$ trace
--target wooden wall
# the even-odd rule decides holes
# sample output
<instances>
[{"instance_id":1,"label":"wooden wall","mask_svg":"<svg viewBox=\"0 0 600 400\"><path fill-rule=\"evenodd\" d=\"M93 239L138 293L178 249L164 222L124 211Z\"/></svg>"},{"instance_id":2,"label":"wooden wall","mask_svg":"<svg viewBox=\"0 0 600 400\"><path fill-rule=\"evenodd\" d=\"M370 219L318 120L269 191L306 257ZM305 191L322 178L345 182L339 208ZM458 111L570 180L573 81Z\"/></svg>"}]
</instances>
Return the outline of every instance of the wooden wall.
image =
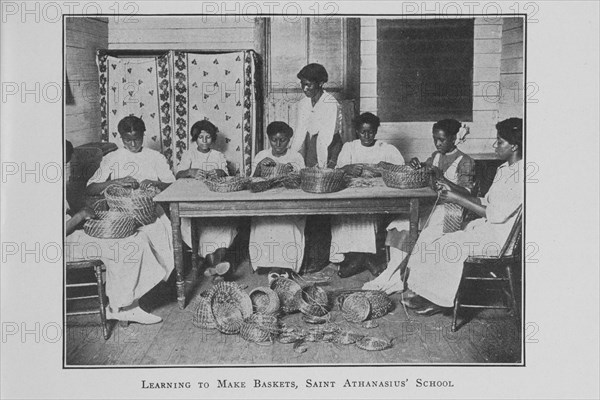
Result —
<instances>
[{"instance_id":1,"label":"wooden wall","mask_svg":"<svg viewBox=\"0 0 600 400\"><path fill-rule=\"evenodd\" d=\"M503 20L502 31L502 49L500 65L500 82L502 90L502 95L499 104L499 119L502 120L511 117L523 117L523 102L526 94L520 89L524 87L523 50L524 43L523 18L507 18Z\"/></svg>"},{"instance_id":2,"label":"wooden wall","mask_svg":"<svg viewBox=\"0 0 600 400\"><path fill-rule=\"evenodd\" d=\"M65 19L65 65L68 82L65 86L65 138L70 141L76 146L90 142L100 141L100 117L98 71L96 64L96 49L107 48L108 42L108 18L75 18Z\"/></svg>"},{"instance_id":3,"label":"wooden wall","mask_svg":"<svg viewBox=\"0 0 600 400\"><path fill-rule=\"evenodd\" d=\"M473 122L467 122L471 130L467 142L461 145L462 150L469 153L483 153L492 151L491 145L495 138L495 124L500 118L500 108L501 61L504 52L510 48L503 46L503 18L475 18L474 39L473 86L474 90L473 107ZM431 136L431 127L435 121L423 122L383 123L379 131L378 138L397 146L407 160L413 157L426 158L434 151ZM360 111L377 113L377 37L376 18L363 18L361 22L361 84ZM517 54L518 49L514 46L509 49ZM512 104L513 109L520 106Z\"/></svg>"}]
</instances>

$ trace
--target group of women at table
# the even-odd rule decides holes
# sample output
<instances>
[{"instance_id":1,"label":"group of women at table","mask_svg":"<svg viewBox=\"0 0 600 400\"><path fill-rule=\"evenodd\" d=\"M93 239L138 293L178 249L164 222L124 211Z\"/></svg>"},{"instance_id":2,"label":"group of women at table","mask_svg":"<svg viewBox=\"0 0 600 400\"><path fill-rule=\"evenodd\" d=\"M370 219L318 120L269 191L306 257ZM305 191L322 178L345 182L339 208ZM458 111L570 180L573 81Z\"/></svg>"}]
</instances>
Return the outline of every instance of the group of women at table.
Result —
<instances>
[{"instance_id":1,"label":"group of women at table","mask_svg":"<svg viewBox=\"0 0 600 400\"><path fill-rule=\"evenodd\" d=\"M488 194L482 199L470 194L474 184L474 164L471 158L457 149L455 142L462 123L450 118L433 124L432 134L436 150L424 163L415 158L408 163L415 169L430 167L435 171L438 200L421 232L417 243L408 243L408 218L399 217L387 227L391 256L388 265L375 262L376 236L380 223L376 216L316 216L254 217L251 222L250 243L256 251L250 255L252 269L268 269L270 278L319 271L331 263L338 268L338 273L343 279L367 269L377 278L364 284L364 289L381 290L391 293L408 290L404 303L425 315L439 312L452 305L460 279L464 260L470 255L488 254L499 248L506 239L521 205L524 170L522 163L522 119L513 118L497 123L497 136L494 146L497 156L506 162L499 168ZM298 123L295 131L283 121L272 122L267 128L270 147L254 156L252 176L267 176L266 172L275 168L281 173L291 173L305 167L341 168L350 176L372 177L375 172L368 167L376 163L404 164L404 158L396 147L376 139L380 119L371 113L361 114L354 123L358 139L343 144L340 133L341 115L338 102L322 87L328 80L328 73L321 64L308 64L297 74L305 97L298 103ZM103 260L107 268L106 291L109 298L107 318L149 324L160 322L161 318L139 308L138 299L162 280L167 280L174 267L171 225L163 211L157 205L158 221L140 228L131 238L110 240L89 237L80 229L82 222L94 216L94 212L86 208L67 218L66 229L65 256L68 261L91 257L84 250L93 244L97 251L92 256ZM228 175L227 161L222 153L213 148L218 130L210 121L199 121L191 127L192 148L184 153L173 176L164 155L143 146L145 127L141 119L131 115L120 121L118 128L124 146L104 157L98 170L88 182L87 194L100 194L110 185L145 188L151 186L163 190L176 179L204 177L224 177ZM237 222L232 219L203 219L192 225L190 220L182 220L182 235L185 242L191 244L191 227L198 226L199 254L206 263L205 275L226 276L232 272L231 264L226 260L227 252L237 234ZM444 232L444 202L457 204L481 217L455 233Z\"/></svg>"}]
</instances>

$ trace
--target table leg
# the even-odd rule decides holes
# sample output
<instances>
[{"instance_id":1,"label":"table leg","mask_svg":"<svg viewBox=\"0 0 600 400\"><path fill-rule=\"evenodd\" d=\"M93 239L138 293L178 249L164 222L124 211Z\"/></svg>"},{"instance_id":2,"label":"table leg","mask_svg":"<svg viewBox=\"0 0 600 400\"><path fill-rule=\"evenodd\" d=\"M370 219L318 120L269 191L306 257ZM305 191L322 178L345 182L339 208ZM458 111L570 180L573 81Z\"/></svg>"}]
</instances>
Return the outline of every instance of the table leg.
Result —
<instances>
[{"instance_id":1,"label":"table leg","mask_svg":"<svg viewBox=\"0 0 600 400\"><path fill-rule=\"evenodd\" d=\"M191 218L191 251L192 251L191 258L192 263L191 274L193 280L196 280L199 272L200 262L198 253L199 247L199 238L198 231L197 218Z\"/></svg>"},{"instance_id":2,"label":"table leg","mask_svg":"<svg viewBox=\"0 0 600 400\"><path fill-rule=\"evenodd\" d=\"M419 230L419 198L412 198L409 203L410 207L409 226L409 236L411 251L415 244L418 238Z\"/></svg>"},{"instance_id":3,"label":"table leg","mask_svg":"<svg viewBox=\"0 0 600 400\"><path fill-rule=\"evenodd\" d=\"M185 308L185 290L183 256L183 250L181 230L181 221L179 215L179 203L173 201L170 205L170 213L173 235L174 261L176 272L176 278L177 298L180 310Z\"/></svg>"}]
</instances>

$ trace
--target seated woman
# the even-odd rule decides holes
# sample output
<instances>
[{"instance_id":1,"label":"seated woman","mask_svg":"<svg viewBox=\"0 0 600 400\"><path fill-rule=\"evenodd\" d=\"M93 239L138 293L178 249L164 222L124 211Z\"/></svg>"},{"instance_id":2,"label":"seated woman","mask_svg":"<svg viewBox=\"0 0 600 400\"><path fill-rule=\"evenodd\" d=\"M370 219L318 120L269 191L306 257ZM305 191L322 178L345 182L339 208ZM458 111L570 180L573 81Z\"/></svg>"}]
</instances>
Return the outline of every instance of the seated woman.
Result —
<instances>
[{"instance_id":1,"label":"seated woman","mask_svg":"<svg viewBox=\"0 0 600 400\"><path fill-rule=\"evenodd\" d=\"M173 268L171 264L167 264L158 257L147 234L141 230L128 238L118 239L101 239L89 236L81 228L85 221L95 216L94 211L86 207L76 213L71 217L67 212L65 227L66 234L64 250L65 261L83 261L89 259L100 259L106 265L106 293L109 299L109 304L106 310L107 318L144 324L154 324L162 321L161 317L148 313L140 308L138 300L162 280L167 280ZM69 163L72 153L72 146L67 142L66 159Z\"/></svg>"},{"instance_id":2,"label":"seated woman","mask_svg":"<svg viewBox=\"0 0 600 400\"><path fill-rule=\"evenodd\" d=\"M355 215L349 216L342 215L332 217L331 229L332 237L332 254L330 258L331 263L340 263L338 274L344 278L357 274L367 268L375 275L379 273L374 262L370 259L369 255L375 255L376 248L377 217L372 215ZM385 162L395 164L403 164L404 160L399 150L394 146L375 139L380 122L379 117L367 112L360 115L355 122L355 128L359 139L344 144L337 161L337 167L344 169L347 174L357 177L363 175L363 167L367 164L376 164L380 162Z\"/></svg>"},{"instance_id":3,"label":"seated woman","mask_svg":"<svg viewBox=\"0 0 600 400\"><path fill-rule=\"evenodd\" d=\"M497 138L494 144L495 151L499 158L507 161L498 168L492 185L484 198L478 198L459 192L443 181L439 181L442 199L447 202L460 205L482 217L471 222L463 230L445 234L440 232L426 229L421 234L413 252L408 261L409 276L407 287L417 295L402 302L408 307L416 309L420 315L432 315L444 311L452 306L461 278L464 262L470 255L495 256L508 236L513 225L519 208L522 204L522 198L525 170L522 159L522 120L518 118L511 118L497 123ZM400 280L400 274L392 274L391 279Z\"/></svg>"},{"instance_id":4,"label":"seated woman","mask_svg":"<svg viewBox=\"0 0 600 400\"><path fill-rule=\"evenodd\" d=\"M462 126L460 122L454 119L445 119L434 123L432 130L433 141L437 150L424 162L420 162L416 157L410 160L410 164L415 170L425 166L432 167L437 177L458 192L469 195L474 185L475 178L474 163L473 159L461 151L456 146L457 136ZM391 291L402 289L395 286L387 286L392 282L400 283L396 280L390 280L390 274L395 271L410 250L409 231L409 222L407 218L398 218L388 226L387 242L390 246L390 255L389 268L376 279L366 284L364 289L375 289ZM446 211L442 203L431 210L427 225L428 231L442 233ZM429 214L426 210L425 215Z\"/></svg>"},{"instance_id":5,"label":"seated woman","mask_svg":"<svg viewBox=\"0 0 600 400\"><path fill-rule=\"evenodd\" d=\"M273 279L279 275L286 276L288 271L299 272L303 261L305 241L304 237L305 221L305 216L278 216L273 217L252 217L250 239L251 261L252 267L255 271L259 268L270 268L269 279ZM253 176L260 176L262 168L279 164L284 164L288 173L299 170L304 167L304 159L299 153L287 150L294 131L285 123L278 120L269 124L267 128L267 134L271 148L258 153L254 160Z\"/></svg>"},{"instance_id":6,"label":"seated woman","mask_svg":"<svg viewBox=\"0 0 600 400\"><path fill-rule=\"evenodd\" d=\"M206 119L195 123L191 129L191 138L196 147L184 152L180 161L177 166L176 178L197 178L202 176L219 178L227 176L227 162L222 152L212 149L217 139L218 128ZM205 275L222 276L231 271L231 264L225 260L227 252L238 232L236 221L228 218L203 218L197 226L199 242L199 255L208 263ZM191 248L191 218L182 218L181 228L183 241Z\"/></svg>"}]
</instances>

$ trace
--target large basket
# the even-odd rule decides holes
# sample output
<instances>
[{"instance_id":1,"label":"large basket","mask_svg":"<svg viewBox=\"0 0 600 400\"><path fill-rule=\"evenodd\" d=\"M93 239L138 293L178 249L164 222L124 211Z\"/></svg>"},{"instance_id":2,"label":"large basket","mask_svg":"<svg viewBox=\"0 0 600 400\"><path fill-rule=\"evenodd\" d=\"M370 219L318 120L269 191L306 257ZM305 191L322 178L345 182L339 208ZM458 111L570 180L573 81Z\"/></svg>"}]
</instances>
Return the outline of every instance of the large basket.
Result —
<instances>
[{"instance_id":1,"label":"large basket","mask_svg":"<svg viewBox=\"0 0 600 400\"><path fill-rule=\"evenodd\" d=\"M383 170L383 180L386 186L393 188L404 189L415 189L429 186L431 177L431 171L429 168L425 167L418 169L414 169L409 165L397 165Z\"/></svg>"},{"instance_id":2,"label":"large basket","mask_svg":"<svg viewBox=\"0 0 600 400\"><path fill-rule=\"evenodd\" d=\"M207 179L204 181L206 185L211 191L223 193L241 191L247 189L251 179L244 177L223 177L221 178L211 179Z\"/></svg>"},{"instance_id":3,"label":"large basket","mask_svg":"<svg viewBox=\"0 0 600 400\"><path fill-rule=\"evenodd\" d=\"M288 165L281 163L275 163L275 165L270 166L260 165L260 177L268 179L285 175L289 173Z\"/></svg>"},{"instance_id":4,"label":"large basket","mask_svg":"<svg viewBox=\"0 0 600 400\"><path fill-rule=\"evenodd\" d=\"M371 307L369 302L367 298L360 293L353 293L344 299L341 305L342 314L347 321L352 322L358 323L364 321L368 318L371 311Z\"/></svg>"},{"instance_id":5,"label":"large basket","mask_svg":"<svg viewBox=\"0 0 600 400\"><path fill-rule=\"evenodd\" d=\"M217 329L221 332L227 334L235 334L239 333L244 320L243 314L238 304L230 303L212 303L212 310Z\"/></svg>"},{"instance_id":6,"label":"large basket","mask_svg":"<svg viewBox=\"0 0 600 400\"><path fill-rule=\"evenodd\" d=\"M272 289L265 287L258 287L251 291L249 295L253 306L253 310L257 313L268 314L275 314L279 312L280 307L280 303L279 296Z\"/></svg>"},{"instance_id":7,"label":"large basket","mask_svg":"<svg viewBox=\"0 0 600 400\"><path fill-rule=\"evenodd\" d=\"M117 211L126 212L141 225L147 225L155 222L157 217L156 210L156 205L152 198L159 192L155 189L134 189L115 185L111 185L105 190L104 194L110 210Z\"/></svg>"},{"instance_id":8,"label":"large basket","mask_svg":"<svg viewBox=\"0 0 600 400\"><path fill-rule=\"evenodd\" d=\"M328 305L328 296L325 290L318 286L314 285L311 285L300 290L296 293L299 310L305 315L310 316L321 317L325 315L329 312Z\"/></svg>"},{"instance_id":9,"label":"large basket","mask_svg":"<svg viewBox=\"0 0 600 400\"><path fill-rule=\"evenodd\" d=\"M212 309L209 298L207 292L204 292L194 300L197 304L197 307L195 309L192 321L194 325L200 328L207 329L216 329L217 325L213 314Z\"/></svg>"},{"instance_id":10,"label":"large basket","mask_svg":"<svg viewBox=\"0 0 600 400\"><path fill-rule=\"evenodd\" d=\"M301 187L305 192L314 193L331 193L343 190L346 186L345 174L343 170L337 169L324 169L313 167L309 168L305 168L300 171L301 183Z\"/></svg>"},{"instance_id":11,"label":"large basket","mask_svg":"<svg viewBox=\"0 0 600 400\"><path fill-rule=\"evenodd\" d=\"M278 295L280 302L280 307L283 312L287 313L291 313L295 312L299 310L298 298L297 293L301 291L300 285L294 281L287 278L280 277L272 281L270 286L273 291Z\"/></svg>"},{"instance_id":12,"label":"large basket","mask_svg":"<svg viewBox=\"0 0 600 400\"><path fill-rule=\"evenodd\" d=\"M87 220L84 224L83 228L85 233L90 236L97 238L108 239L117 239L129 237L137 231L138 224L128 213L117 211L98 211L96 214L96 218Z\"/></svg>"},{"instance_id":13,"label":"large basket","mask_svg":"<svg viewBox=\"0 0 600 400\"><path fill-rule=\"evenodd\" d=\"M214 313L214 307L218 304L228 303L236 305L241 310L243 318L249 317L253 311L252 303L248 294L242 290L238 284L233 282L219 282L211 288L208 295L210 303Z\"/></svg>"},{"instance_id":14,"label":"large basket","mask_svg":"<svg viewBox=\"0 0 600 400\"><path fill-rule=\"evenodd\" d=\"M367 300L369 301L371 310L370 317L372 319L379 318L385 315L392 309L393 305L392 301L385 292L381 291L364 291L366 292L359 292L364 295Z\"/></svg>"}]
</instances>

